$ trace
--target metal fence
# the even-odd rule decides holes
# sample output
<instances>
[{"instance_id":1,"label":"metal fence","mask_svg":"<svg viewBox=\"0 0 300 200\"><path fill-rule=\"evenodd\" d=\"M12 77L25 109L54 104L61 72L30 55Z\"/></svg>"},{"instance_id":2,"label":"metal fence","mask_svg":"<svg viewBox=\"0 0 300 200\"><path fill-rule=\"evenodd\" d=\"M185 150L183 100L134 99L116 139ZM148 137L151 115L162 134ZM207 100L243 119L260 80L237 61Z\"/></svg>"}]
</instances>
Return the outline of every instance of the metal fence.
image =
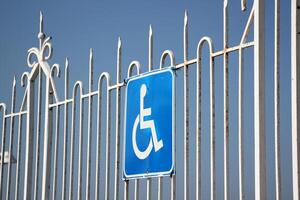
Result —
<instances>
[{"instance_id":1,"label":"metal fence","mask_svg":"<svg viewBox=\"0 0 300 200\"><path fill-rule=\"evenodd\" d=\"M40 15L39 47L29 49L27 62L32 71L22 74L21 83L25 90L21 107L16 109L16 79L13 84L10 112L5 104L0 104L2 118L0 180L0 198L5 199L91 199L140 199L163 198L178 199L176 185L177 174L183 173L183 199L191 199L191 171L195 170L193 197L201 199L201 165L201 153L202 131L201 127L202 83L202 49L208 44L209 56L209 72L209 122L210 186L210 199L216 199L216 153L215 130L215 58L223 57L223 122L224 126L223 139L223 154L224 199L231 199L229 195L229 108L228 66L229 53L238 52L238 185L239 199L245 199L244 167L243 102L243 71L244 49L254 48L254 101L254 169L255 199L266 199L265 120L265 78L264 70L265 4L264 0L255 0L239 43L234 46L228 46L228 17L227 0L224 0L223 19L223 49L215 51L213 41L208 37L203 37L198 43L196 59L189 59L188 50L188 15L185 11L183 33L184 63L175 63L173 52L169 50L164 51L160 60L160 70L165 66L165 59L170 58L170 63L176 71L183 70L183 137L176 134L176 139L183 138L183 150L176 147L176 154L183 151L183 172L178 171L170 177L147 178L146 182L145 193L141 194L142 180L122 180L121 154L122 138L122 111L124 107L121 100L123 90L126 86L126 81L132 77L135 69L139 76L141 67L139 61L134 61L129 65L126 79L121 77L121 54L122 44L119 37L117 52L117 68L116 83L111 82L109 73L102 73L97 80L96 90L94 89L93 50L90 51L88 92L84 90L82 81L76 81L70 97L69 84L69 64L66 58L64 76L64 98L59 98L54 78L61 75L60 65L56 64L49 66L48 61L52 56L51 38L46 36L43 31L43 15ZM292 63L291 67L292 109L293 195L294 199L299 199L299 139L299 87L299 8L300 4L299 0L292 0L291 5L292 37L291 54ZM275 42L274 89L275 170L276 200L281 198L280 151L280 121L279 104L280 100L279 63L279 15L280 11L279 0L275 0ZM190 100L189 69L190 65L196 65L196 133L190 134ZM153 33L150 25L149 36L149 54L148 71L153 71ZM194 166L190 165L190 148L195 148L196 155ZM254 31L253 41L248 41L248 35L252 27ZM241 10L246 10L246 0L241 0ZM197 141L195 146L189 145L192 137ZM153 181L157 182L157 187L153 187ZM114 127L114 134L111 128Z\"/></svg>"}]
</instances>

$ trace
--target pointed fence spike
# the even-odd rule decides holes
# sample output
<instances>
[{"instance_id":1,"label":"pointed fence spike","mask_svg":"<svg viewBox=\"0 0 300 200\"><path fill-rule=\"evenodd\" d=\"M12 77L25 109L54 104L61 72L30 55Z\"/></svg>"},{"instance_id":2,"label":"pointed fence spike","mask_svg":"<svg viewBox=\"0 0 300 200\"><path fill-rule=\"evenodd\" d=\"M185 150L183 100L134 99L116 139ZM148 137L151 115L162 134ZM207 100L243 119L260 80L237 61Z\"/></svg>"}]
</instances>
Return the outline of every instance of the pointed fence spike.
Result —
<instances>
[{"instance_id":1,"label":"pointed fence spike","mask_svg":"<svg viewBox=\"0 0 300 200\"><path fill-rule=\"evenodd\" d=\"M93 58L93 50L94 49L90 48L90 53L89 57L90 61L90 65L92 64ZM89 66L91 67L93 66Z\"/></svg>"},{"instance_id":2,"label":"pointed fence spike","mask_svg":"<svg viewBox=\"0 0 300 200\"><path fill-rule=\"evenodd\" d=\"M65 86L64 84L65 90L65 98L68 98L68 94L69 80L69 59L70 58L66 57L65 62L65 78L64 82L65 80Z\"/></svg>"},{"instance_id":3,"label":"pointed fence spike","mask_svg":"<svg viewBox=\"0 0 300 200\"><path fill-rule=\"evenodd\" d=\"M187 26L188 22L188 14L187 10L185 10L184 21L184 25Z\"/></svg>"},{"instance_id":4,"label":"pointed fence spike","mask_svg":"<svg viewBox=\"0 0 300 200\"><path fill-rule=\"evenodd\" d=\"M120 49L122 45L121 37L118 37L118 49Z\"/></svg>"},{"instance_id":5,"label":"pointed fence spike","mask_svg":"<svg viewBox=\"0 0 300 200\"><path fill-rule=\"evenodd\" d=\"M43 15L41 10L40 13L40 32L43 32L42 27L43 29Z\"/></svg>"},{"instance_id":6,"label":"pointed fence spike","mask_svg":"<svg viewBox=\"0 0 300 200\"><path fill-rule=\"evenodd\" d=\"M92 91L93 83L93 50L94 49L90 48L90 52L89 65L89 89L90 93Z\"/></svg>"},{"instance_id":7,"label":"pointed fence spike","mask_svg":"<svg viewBox=\"0 0 300 200\"><path fill-rule=\"evenodd\" d=\"M152 25L150 23L149 28L149 36L152 36L153 32L152 31Z\"/></svg>"},{"instance_id":8,"label":"pointed fence spike","mask_svg":"<svg viewBox=\"0 0 300 200\"><path fill-rule=\"evenodd\" d=\"M44 39L45 36L43 32L43 14L41 10L40 12L40 19L39 30L38 37L40 40Z\"/></svg>"},{"instance_id":9,"label":"pointed fence spike","mask_svg":"<svg viewBox=\"0 0 300 200\"><path fill-rule=\"evenodd\" d=\"M149 47L148 51L149 55L148 53L148 71L151 71L152 70L153 60L153 33L152 26L150 23L149 27L149 31L148 46L149 46L148 49Z\"/></svg>"},{"instance_id":10,"label":"pointed fence spike","mask_svg":"<svg viewBox=\"0 0 300 200\"><path fill-rule=\"evenodd\" d=\"M241 9L242 11L246 11L247 7L246 4L247 4L246 0L241 0Z\"/></svg>"},{"instance_id":11,"label":"pointed fence spike","mask_svg":"<svg viewBox=\"0 0 300 200\"><path fill-rule=\"evenodd\" d=\"M93 49L91 47L90 49L90 55L94 54L93 53Z\"/></svg>"},{"instance_id":12,"label":"pointed fence spike","mask_svg":"<svg viewBox=\"0 0 300 200\"><path fill-rule=\"evenodd\" d=\"M14 74L13 83L14 88L16 85L16 76Z\"/></svg>"},{"instance_id":13,"label":"pointed fence spike","mask_svg":"<svg viewBox=\"0 0 300 200\"><path fill-rule=\"evenodd\" d=\"M227 7L228 3L228 0L224 0L224 8Z\"/></svg>"},{"instance_id":14,"label":"pointed fence spike","mask_svg":"<svg viewBox=\"0 0 300 200\"><path fill-rule=\"evenodd\" d=\"M92 74L93 62L93 50L94 49L90 48L89 61L90 74L91 72Z\"/></svg>"},{"instance_id":15,"label":"pointed fence spike","mask_svg":"<svg viewBox=\"0 0 300 200\"><path fill-rule=\"evenodd\" d=\"M121 79L121 52L122 44L121 37L118 37L118 42L117 57L117 81L116 79L117 83L118 85Z\"/></svg>"},{"instance_id":16,"label":"pointed fence spike","mask_svg":"<svg viewBox=\"0 0 300 200\"><path fill-rule=\"evenodd\" d=\"M11 112L13 113L15 109L15 103L16 89L16 76L14 75L12 88L11 101Z\"/></svg>"},{"instance_id":17,"label":"pointed fence spike","mask_svg":"<svg viewBox=\"0 0 300 200\"><path fill-rule=\"evenodd\" d=\"M65 62L65 68L66 70L69 66L69 61L68 57L66 57Z\"/></svg>"}]
</instances>

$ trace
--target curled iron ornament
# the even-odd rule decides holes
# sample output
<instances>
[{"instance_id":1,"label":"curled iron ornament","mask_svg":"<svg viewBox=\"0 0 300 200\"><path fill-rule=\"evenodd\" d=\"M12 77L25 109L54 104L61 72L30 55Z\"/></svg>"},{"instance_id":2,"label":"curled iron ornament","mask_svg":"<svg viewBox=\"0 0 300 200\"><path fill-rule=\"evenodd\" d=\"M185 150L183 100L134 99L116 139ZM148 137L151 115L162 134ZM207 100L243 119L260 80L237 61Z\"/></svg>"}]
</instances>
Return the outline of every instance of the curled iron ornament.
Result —
<instances>
[{"instance_id":1,"label":"curled iron ornament","mask_svg":"<svg viewBox=\"0 0 300 200\"><path fill-rule=\"evenodd\" d=\"M51 76L53 79L54 75L57 75L55 76L59 78L61 73L60 66L59 64L53 64L50 71L51 71Z\"/></svg>"},{"instance_id":2,"label":"curled iron ornament","mask_svg":"<svg viewBox=\"0 0 300 200\"><path fill-rule=\"evenodd\" d=\"M29 73L28 72L24 72L21 77L21 86L24 87L25 87L26 84L28 84L28 78L29 80L28 76L29 78Z\"/></svg>"},{"instance_id":3,"label":"curled iron ornament","mask_svg":"<svg viewBox=\"0 0 300 200\"><path fill-rule=\"evenodd\" d=\"M31 68L32 68L37 64L42 62L45 61L49 60L52 56L52 44L50 43L51 37L48 37L44 40L43 41L41 45L41 48L39 49L35 47L29 49L28 52L27 61L27 65Z\"/></svg>"}]
</instances>

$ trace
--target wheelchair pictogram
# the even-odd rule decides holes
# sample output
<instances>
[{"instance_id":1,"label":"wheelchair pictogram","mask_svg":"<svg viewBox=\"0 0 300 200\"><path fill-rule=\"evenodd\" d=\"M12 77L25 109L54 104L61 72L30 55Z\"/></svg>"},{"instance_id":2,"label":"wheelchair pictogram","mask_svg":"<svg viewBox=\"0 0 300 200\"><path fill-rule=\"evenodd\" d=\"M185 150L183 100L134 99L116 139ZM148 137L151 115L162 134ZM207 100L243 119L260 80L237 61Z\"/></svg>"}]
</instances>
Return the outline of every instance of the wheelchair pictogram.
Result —
<instances>
[{"instance_id":1,"label":"wheelchair pictogram","mask_svg":"<svg viewBox=\"0 0 300 200\"><path fill-rule=\"evenodd\" d=\"M141 84L143 85L140 88L140 112L137 116L134 123L132 133L132 141L134 152L137 157L142 160L147 158L150 154L154 146L154 151L156 152L160 150L163 146L163 140L161 139L158 141L155 125L154 120L144 120L144 117L149 116L151 116L151 108L144 108L144 99L146 96L147 92L147 88L145 84ZM149 143L146 149L142 151L139 148L136 141L136 137L138 125L140 129L151 129L151 137L149 141Z\"/></svg>"}]
</instances>

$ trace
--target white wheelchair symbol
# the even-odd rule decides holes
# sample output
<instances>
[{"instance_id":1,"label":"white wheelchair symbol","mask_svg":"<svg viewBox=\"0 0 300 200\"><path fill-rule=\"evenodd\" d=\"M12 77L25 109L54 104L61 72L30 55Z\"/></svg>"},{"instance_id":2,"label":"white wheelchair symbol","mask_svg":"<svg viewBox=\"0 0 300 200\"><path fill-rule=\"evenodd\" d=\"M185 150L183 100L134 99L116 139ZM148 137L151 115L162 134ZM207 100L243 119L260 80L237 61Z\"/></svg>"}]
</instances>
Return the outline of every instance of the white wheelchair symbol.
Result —
<instances>
[{"instance_id":1,"label":"white wheelchair symbol","mask_svg":"<svg viewBox=\"0 0 300 200\"><path fill-rule=\"evenodd\" d=\"M140 114L138 114L136 118L133 126L132 137L132 142L134 151L137 157L142 160L147 158L151 152L154 145L154 151L156 152L160 150L163 146L163 142L162 139L158 141L154 121L152 120L143 121L145 116L150 116L151 114L151 108L144 108L144 96L145 98L147 92L147 88L145 84L143 84L140 89ZM150 128L151 129L152 139L150 138L148 146L144 151L140 151L137 145L136 140L136 136L137 128L140 123L140 129L146 129Z\"/></svg>"}]
</instances>

